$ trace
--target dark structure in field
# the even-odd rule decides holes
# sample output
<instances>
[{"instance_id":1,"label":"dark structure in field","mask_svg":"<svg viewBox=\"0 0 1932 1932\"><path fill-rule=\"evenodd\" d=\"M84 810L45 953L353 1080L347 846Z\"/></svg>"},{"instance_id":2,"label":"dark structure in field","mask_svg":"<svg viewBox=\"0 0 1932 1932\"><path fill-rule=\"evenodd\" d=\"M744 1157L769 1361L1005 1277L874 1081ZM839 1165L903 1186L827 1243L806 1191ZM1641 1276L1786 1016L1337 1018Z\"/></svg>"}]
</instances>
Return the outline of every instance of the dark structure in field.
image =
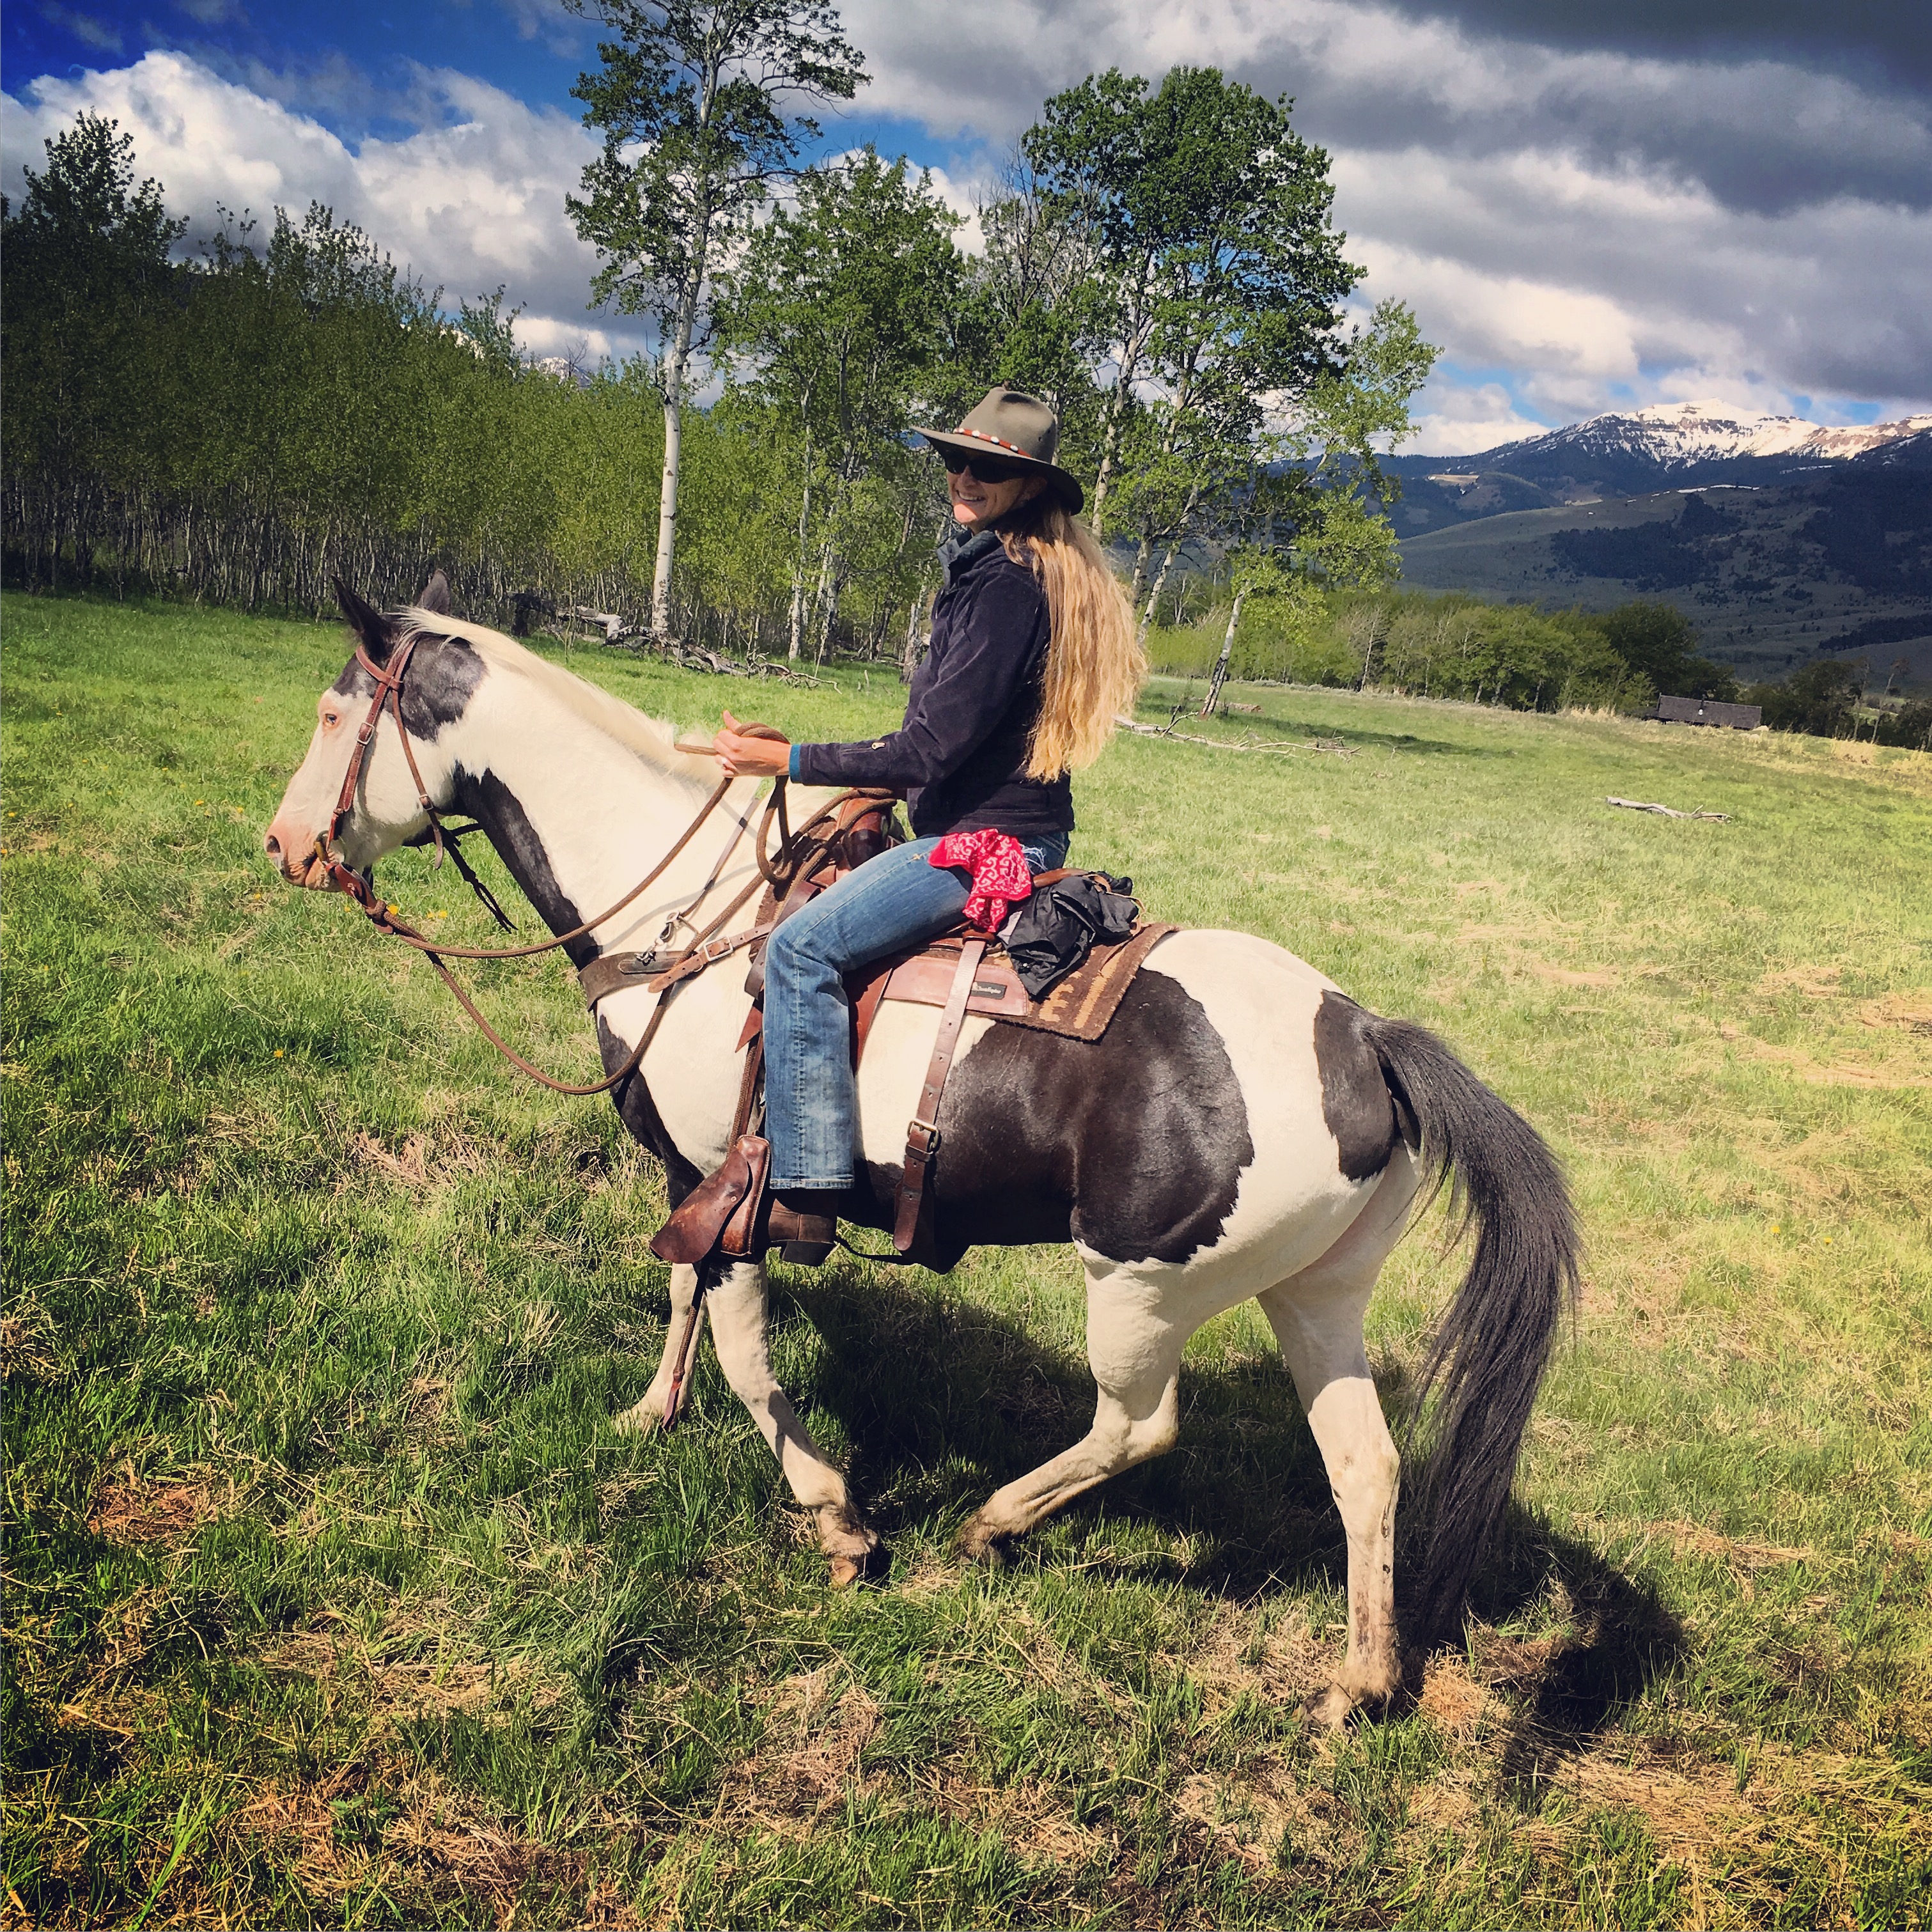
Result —
<instances>
[{"instance_id":1,"label":"dark structure in field","mask_svg":"<svg viewBox=\"0 0 1932 1932\"><path fill-rule=\"evenodd\" d=\"M1762 708L1759 705L1722 702L1700 698L1660 696L1654 717L1661 721L1724 727L1748 730L1757 729L1762 722Z\"/></svg>"}]
</instances>

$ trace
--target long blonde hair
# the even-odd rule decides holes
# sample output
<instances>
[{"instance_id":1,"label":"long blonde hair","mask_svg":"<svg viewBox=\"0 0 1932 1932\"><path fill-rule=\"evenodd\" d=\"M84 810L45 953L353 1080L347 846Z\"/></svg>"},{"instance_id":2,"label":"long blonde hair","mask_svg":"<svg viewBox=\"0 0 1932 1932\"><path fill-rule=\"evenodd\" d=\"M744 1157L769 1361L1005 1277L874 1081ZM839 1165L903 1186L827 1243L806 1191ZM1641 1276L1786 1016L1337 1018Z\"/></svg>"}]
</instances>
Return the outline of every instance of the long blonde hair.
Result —
<instances>
[{"instance_id":1,"label":"long blonde hair","mask_svg":"<svg viewBox=\"0 0 1932 1932\"><path fill-rule=\"evenodd\" d=\"M1030 739L1026 776L1048 781L1094 763L1114 734L1117 714L1131 708L1148 669L1132 609L1093 534L1048 493L1042 492L1000 535L1009 557L1030 568L1044 590L1049 610L1050 635L1041 711Z\"/></svg>"}]
</instances>

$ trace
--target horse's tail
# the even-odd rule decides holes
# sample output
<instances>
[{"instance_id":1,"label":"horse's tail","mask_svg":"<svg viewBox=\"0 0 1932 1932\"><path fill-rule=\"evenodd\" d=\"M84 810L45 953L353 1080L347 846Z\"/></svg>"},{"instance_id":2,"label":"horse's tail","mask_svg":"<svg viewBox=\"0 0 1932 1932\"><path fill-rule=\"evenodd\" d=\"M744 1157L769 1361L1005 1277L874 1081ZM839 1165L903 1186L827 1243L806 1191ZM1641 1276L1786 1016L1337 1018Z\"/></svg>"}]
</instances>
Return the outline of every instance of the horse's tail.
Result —
<instances>
[{"instance_id":1,"label":"horse's tail","mask_svg":"<svg viewBox=\"0 0 1932 1932\"><path fill-rule=\"evenodd\" d=\"M1426 1186L1432 1192L1448 1180L1459 1232L1474 1223L1476 1241L1468 1272L1441 1326L1416 1389L1417 1414L1432 1388L1437 1394L1432 1446L1420 1486L1430 1527L1409 1620L1414 1639L1426 1644L1446 1636L1460 1617L1475 1559L1500 1522L1534 1396L1550 1358L1561 1316L1575 1306L1580 1246L1571 1205L1557 1161L1539 1134L1427 1030L1402 1021L1370 1016L1365 1029L1394 1098L1418 1130Z\"/></svg>"}]
</instances>

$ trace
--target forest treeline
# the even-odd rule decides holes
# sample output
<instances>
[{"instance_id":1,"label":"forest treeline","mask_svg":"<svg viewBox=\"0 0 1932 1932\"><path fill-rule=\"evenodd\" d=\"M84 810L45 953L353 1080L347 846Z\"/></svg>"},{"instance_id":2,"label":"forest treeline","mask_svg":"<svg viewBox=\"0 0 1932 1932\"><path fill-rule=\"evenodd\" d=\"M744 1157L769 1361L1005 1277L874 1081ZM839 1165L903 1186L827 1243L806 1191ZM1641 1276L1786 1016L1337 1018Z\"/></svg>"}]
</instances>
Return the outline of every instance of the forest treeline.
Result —
<instances>
[{"instance_id":1,"label":"forest treeline","mask_svg":"<svg viewBox=\"0 0 1932 1932\"><path fill-rule=\"evenodd\" d=\"M1673 605L1642 599L1602 612L1493 604L1458 592L1405 592L1396 588L1332 592L1308 602L1250 596L1241 609L1229 649L1232 597L1227 577L1204 573L1187 579L1180 602L1148 640L1153 669L1186 678L1210 678L1221 652L1228 650L1228 674L1240 680L1292 682L1549 711L1578 709L1643 713L1664 694L1758 704L1770 729L1932 750L1932 702L1894 696L1902 663L1879 689L1872 661L1823 660L1797 669L1779 682L1740 684L1729 668L1700 655L1696 629Z\"/></svg>"},{"instance_id":2,"label":"forest treeline","mask_svg":"<svg viewBox=\"0 0 1932 1932\"><path fill-rule=\"evenodd\" d=\"M590 368L521 355L500 291L454 304L398 272L375 242L319 206L260 224L216 209L195 252L114 124L87 114L56 137L0 223L0 532L10 582L185 596L249 608L326 611L337 573L380 598L403 601L440 565L468 612L508 626L576 608L620 614L633 634L748 656L914 660L947 524L942 472L910 433L922 422L955 422L993 382L1046 394L1064 421L1064 461L1093 482L1089 512L1142 615L1157 668L1377 687L1522 707L1643 709L1656 694L1738 695L1673 609L1648 603L1601 616L1400 594L1379 451L1400 440L1435 353L1399 302L1349 329L1341 306L1360 278L1330 221L1328 157L1294 135L1286 110L1208 70L1176 69L1158 84L1109 73L1050 99L977 212L983 248L962 248L959 220L921 175L869 149L780 174L698 274L652 230L711 386L705 407L684 406L663 353ZM604 295L670 324L672 285L622 234L620 142L570 208L604 260ZM1780 727L1849 735L1868 710L1851 673L1820 672L1751 695ZM675 556L659 512L676 477Z\"/></svg>"},{"instance_id":3,"label":"forest treeline","mask_svg":"<svg viewBox=\"0 0 1932 1932\"><path fill-rule=\"evenodd\" d=\"M938 578L934 544L946 526L943 472L910 433L920 423L954 422L995 382L1046 394L1063 418L1064 461L1095 482L1090 512L1145 604L1186 544L1275 550L1311 585L1381 583L1394 557L1374 449L1408 430L1408 403L1433 360L1406 308L1386 303L1352 330L1340 306L1360 278L1330 220L1327 156L1295 137L1286 110L1208 70L1177 70L1158 85L1110 74L1054 98L979 212L984 250L962 249L959 221L918 172L868 149L796 172L706 272L700 332L714 398L674 413L664 355L586 369L521 357L500 292L453 304L397 271L375 242L318 206L261 226L218 210L196 253L113 124L86 115L56 138L4 223L3 526L9 575L32 586L107 582L258 607L321 610L338 571L381 596L402 596L439 562L473 610L504 617L516 592L631 614L661 638L790 656L903 655ZM668 424L676 437L676 547L665 622L651 605Z\"/></svg>"}]
</instances>

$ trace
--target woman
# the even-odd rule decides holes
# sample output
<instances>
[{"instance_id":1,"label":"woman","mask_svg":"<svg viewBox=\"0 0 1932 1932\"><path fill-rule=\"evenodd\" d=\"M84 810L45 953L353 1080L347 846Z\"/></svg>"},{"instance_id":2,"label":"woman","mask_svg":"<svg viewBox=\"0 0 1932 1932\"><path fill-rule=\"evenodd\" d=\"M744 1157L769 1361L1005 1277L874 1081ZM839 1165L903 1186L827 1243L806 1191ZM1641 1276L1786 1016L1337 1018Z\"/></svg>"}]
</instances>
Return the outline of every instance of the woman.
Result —
<instances>
[{"instance_id":1,"label":"woman","mask_svg":"<svg viewBox=\"0 0 1932 1932\"><path fill-rule=\"evenodd\" d=\"M911 682L904 724L890 736L867 742L798 745L740 734L729 712L713 748L728 773L790 776L808 785L876 787L903 791L908 800L914 838L868 861L793 914L768 942L765 969L766 1106L772 1198L766 1236L795 1262L822 1261L833 1239L841 1198L854 1182L856 1107L844 974L956 926L973 889L970 870L930 862L942 836L991 830L1012 836L1032 873L1061 866L1074 824L1070 773L1097 758L1144 670L1132 614L1093 536L1072 518L1084 502L1079 482L1054 464L1059 425L1045 403L1020 392L995 388L954 432L920 431L946 464L954 529L942 548L946 580L934 604L931 649Z\"/></svg>"}]
</instances>

